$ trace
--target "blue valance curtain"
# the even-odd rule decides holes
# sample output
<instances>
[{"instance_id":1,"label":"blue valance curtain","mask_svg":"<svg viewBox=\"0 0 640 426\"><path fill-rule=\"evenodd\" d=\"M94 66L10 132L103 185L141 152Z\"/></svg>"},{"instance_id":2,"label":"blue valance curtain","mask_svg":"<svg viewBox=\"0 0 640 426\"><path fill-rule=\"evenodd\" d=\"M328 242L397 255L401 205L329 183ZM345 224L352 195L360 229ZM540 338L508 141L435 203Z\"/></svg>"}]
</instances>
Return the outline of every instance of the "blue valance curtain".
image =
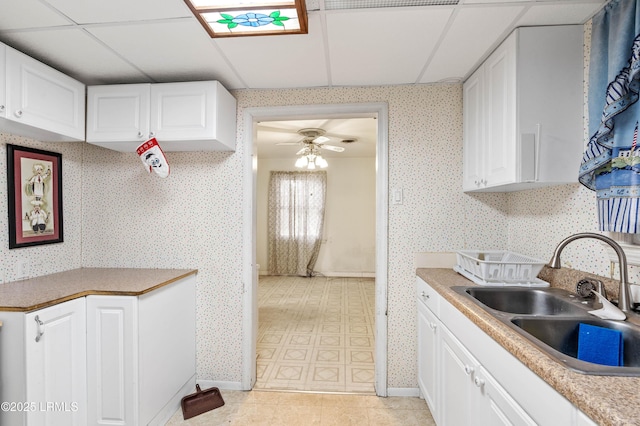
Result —
<instances>
[{"instance_id":1,"label":"blue valance curtain","mask_svg":"<svg viewBox=\"0 0 640 426\"><path fill-rule=\"evenodd\" d=\"M601 231L640 233L640 147L638 143L638 123L640 119L640 105L638 101L640 90L640 0L612 0L592 19L592 34L589 79L588 107L589 111L589 131L590 139L583 157L579 175L580 182L596 192L598 207L599 227Z\"/></svg>"}]
</instances>

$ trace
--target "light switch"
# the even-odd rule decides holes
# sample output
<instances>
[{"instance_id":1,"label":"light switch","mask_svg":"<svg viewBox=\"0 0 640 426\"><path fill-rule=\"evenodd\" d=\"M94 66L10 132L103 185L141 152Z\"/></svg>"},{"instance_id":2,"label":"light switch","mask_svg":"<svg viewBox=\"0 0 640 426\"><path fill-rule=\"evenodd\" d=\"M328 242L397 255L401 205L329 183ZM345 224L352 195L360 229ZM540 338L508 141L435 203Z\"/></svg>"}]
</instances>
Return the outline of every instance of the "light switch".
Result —
<instances>
[{"instance_id":1,"label":"light switch","mask_svg":"<svg viewBox=\"0 0 640 426\"><path fill-rule=\"evenodd\" d=\"M30 264L29 260L25 259L18 259L16 263L15 279L20 280L28 278L30 273Z\"/></svg>"},{"instance_id":2,"label":"light switch","mask_svg":"<svg viewBox=\"0 0 640 426\"><path fill-rule=\"evenodd\" d=\"M403 193L402 189L396 188L392 190L392 204L397 205L399 205L403 203Z\"/></svg>"}]
</instances>

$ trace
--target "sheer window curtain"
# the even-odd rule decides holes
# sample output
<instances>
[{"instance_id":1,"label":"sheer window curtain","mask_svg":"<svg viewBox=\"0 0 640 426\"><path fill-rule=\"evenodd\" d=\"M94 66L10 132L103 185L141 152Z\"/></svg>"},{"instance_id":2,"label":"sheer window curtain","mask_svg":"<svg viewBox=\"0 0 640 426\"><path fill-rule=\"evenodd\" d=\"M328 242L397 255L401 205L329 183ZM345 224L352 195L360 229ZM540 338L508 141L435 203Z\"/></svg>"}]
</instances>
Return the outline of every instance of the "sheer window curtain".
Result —
<instances>
[{"instance_id":1,"label":"sheer window curtain","mask_svg":"<svg viewBox=\"0 0 640 426\"><path fill-rule=\"evenodd\" d=\"M275 275L289 275L314 276L314 267L317 260L322 238L325 207L326 185L326 172L298 172L272 171L270 176L268 200L268 244L269 266L270 272Z\"/></svg>"}]
</instances>

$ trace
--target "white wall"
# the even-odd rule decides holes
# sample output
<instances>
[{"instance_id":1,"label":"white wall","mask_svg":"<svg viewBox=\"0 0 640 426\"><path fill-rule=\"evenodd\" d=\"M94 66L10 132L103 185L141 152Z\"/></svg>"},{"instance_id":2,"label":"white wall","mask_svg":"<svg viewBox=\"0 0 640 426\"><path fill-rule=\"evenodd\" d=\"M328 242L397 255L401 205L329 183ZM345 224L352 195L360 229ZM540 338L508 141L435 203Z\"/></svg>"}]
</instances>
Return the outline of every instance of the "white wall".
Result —
<instances>
[{"instance_id":1,"label":"white wall","mask_svg":"<svg viewBox=\"0 0 640 426\"><path fill-rule=\"evenodd\" d=\"M329 276L375 276L375 201L376 197L375 170L375 157L369 158L329 158L327 171L327 189L323 241L315 268L318 273ZM268 274L267 211L269 175L271 171L299 171L293 165L295 158L274 159L268 158L259 158L257 182L257 260L262 274Z\"/></svg>"}]
</instances>

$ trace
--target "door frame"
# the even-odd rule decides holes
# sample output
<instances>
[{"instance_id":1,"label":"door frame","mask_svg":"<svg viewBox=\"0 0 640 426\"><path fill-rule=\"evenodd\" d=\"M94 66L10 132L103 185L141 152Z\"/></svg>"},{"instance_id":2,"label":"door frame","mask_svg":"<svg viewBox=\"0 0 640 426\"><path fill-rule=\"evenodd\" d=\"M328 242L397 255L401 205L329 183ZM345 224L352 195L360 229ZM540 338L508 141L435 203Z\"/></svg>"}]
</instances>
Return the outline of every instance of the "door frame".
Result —
<instances>
[{"instance_id":1,"label":"door frame","mask_svg":"<svg viewBox=\"0 0 640 426\"><path fill-rule=\"evenodd\" d=\"M258 272L256 262L256 216L257 147L254 141L257 133L255 124L260 121L275 121L305 119L348 118L360 118L373 117L377 118L376 167L376 233L375 288L375 387L377 396L387 397L387 294L388 272L388 104L380 102L376 103L260 107L246 108L243 114L242 140L243 170L243 205L248 208L243 208L243 327L242 360L242 390L252 389L256 379L256 346L258 322L257 291Z\"/></svg>"}]
</instances>

